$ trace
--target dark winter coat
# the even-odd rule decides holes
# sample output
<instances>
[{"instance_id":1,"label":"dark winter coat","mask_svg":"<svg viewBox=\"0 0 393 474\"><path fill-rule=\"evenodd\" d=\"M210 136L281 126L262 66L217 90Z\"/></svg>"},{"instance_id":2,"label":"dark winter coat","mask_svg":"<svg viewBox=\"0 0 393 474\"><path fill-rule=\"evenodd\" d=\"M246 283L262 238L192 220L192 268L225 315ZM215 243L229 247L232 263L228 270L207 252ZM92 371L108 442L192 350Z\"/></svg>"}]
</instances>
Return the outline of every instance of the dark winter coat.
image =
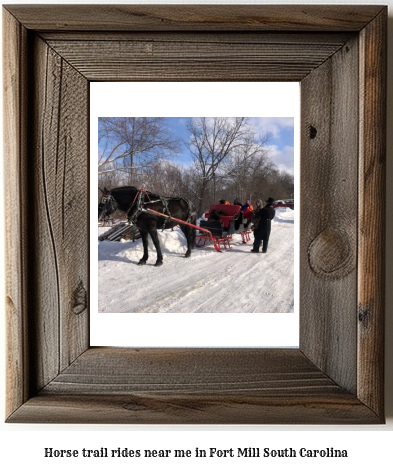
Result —
<instances>
[{"instance_id":1,"label":"dark winter coat","mask_svg":"<svg viewBox=\"0 0 393 474\"><path fill-rule=\"evenodd\" d=\"M259 210L255 211L253 219L254 225L254 236L262 240L267 242L269 239L271 228L271 221L275 216L275 211L271 204L267 204L266 206Z\"/></svg>"}]
</instances>

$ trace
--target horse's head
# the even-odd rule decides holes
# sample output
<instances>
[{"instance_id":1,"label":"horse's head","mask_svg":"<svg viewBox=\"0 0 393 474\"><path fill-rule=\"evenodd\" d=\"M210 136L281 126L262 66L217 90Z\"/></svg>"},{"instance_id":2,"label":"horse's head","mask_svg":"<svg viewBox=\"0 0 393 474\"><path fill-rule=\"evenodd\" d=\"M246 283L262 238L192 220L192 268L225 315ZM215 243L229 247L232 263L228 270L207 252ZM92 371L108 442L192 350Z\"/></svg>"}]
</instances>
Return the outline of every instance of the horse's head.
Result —
<instances>
[{"instance_id":1,"label":"horse's head","mask_svg":"<svg viewBox=\"0 0 393 474\"><path fill-rule=\"evenodd\" d=\"M103 195L100 202L98 206L98 219L104 219L108 216L109 216L118 209L118 205L116 201L112 195L108 192L108 193Z\"/></svg>"}]
</instances>

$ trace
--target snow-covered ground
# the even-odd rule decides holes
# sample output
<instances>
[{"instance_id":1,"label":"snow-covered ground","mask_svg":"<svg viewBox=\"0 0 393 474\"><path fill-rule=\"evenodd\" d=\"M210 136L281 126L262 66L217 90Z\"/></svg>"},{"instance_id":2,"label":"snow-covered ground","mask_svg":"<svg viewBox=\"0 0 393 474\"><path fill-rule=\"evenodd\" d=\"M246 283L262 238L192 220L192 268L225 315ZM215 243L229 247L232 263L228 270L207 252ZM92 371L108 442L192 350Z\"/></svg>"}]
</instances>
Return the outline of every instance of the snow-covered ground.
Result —
<instances>
[{"instance_id":1,"label":"snow-covered ground","mask_svg":"<svg viewBox=\"0 0 393 474\"><path fill-rule=\"evenodd\" d=\"M294 211L278 208L273 222L267 254L255 254L251 252L253 238L248 244L243 244L240 235L234 235L230 248L217 253L212 244L194 249L190 258L184 258L186 247L185 237L177 226L174 231L158 231L165 264L155 268L156 252L149 237L149 259L144 267L136 265L143 253L141 240L134 242L127 241L117 242L103 241L98 243L98 313L294 313ZM100 234L108 229L99 228Z\"/></svg>"}]
</instances>

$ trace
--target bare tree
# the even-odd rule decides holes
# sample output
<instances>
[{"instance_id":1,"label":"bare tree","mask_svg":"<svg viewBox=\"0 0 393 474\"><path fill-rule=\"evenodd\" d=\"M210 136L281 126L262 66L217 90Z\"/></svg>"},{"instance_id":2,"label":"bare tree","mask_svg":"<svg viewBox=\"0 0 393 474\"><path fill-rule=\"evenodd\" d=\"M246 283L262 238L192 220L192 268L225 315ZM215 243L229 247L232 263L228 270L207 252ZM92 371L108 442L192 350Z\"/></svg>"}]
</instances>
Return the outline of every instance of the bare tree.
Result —
<instances>
[{"instance_id":1,"label":"bare tree","mask_svg":"<svg viewBox=\"0 0 393 474\"><path fill-rule=\"evenodd\" d=\"M161 160L156 163L147 171L146 178L146 183L150 189L154 189L155 192L166 196L174 196L179 195L185 198L188 193L183 181L183 168L178 164L172 161L165 160Z\"/></svg>"},{"instance_id":2,"label":"bare tree","mask_svg":"<svg viewBox=\"0 0 393 474\"><path fill-rule=\"evenodd\" d=\"M99 156L98 171L99 175L110 173L114 171L128 174L127 184L135 184L139 175L139 180L143 180L143 176L146 170L156 162L165 157L177 154L180 148L180 142L165 125L165 118L157 117L101 117L99 121Z\"/></svg>"},{"instance_id":3,"label":"bare tree","mask_svg":"<svg viewBox=\"0 0 393 474\"><path fill-rule=\"evenodd\" d=\"M243 117L238 118L218 117L210 118L203 117L199 118L193 118L188 121L187 128L190 133L190 138L187 145L194 163L194 167L200 179L198 188L199 200L198 211L200 215L203 211L204 199L210 184L212 188L212 197L215 202L216 198L216 190L217 180L223 179L218 173L218 169L235 150L251 140L254 135L254 131L249 124L247 118Z\"/></svg>"},{"instance_id":4,"label":"bare tree","mask_svg":"<svg viewBox=\"0 0 393 474\"><path fill-rule=\"evenodd\" d=\"M234 196L242 201L248 198L250 194L249 184L253 175L257 172L272 166L268 156L268 151L265 146L270 138L268 135L257 140L251 136L240 146L233 151L223 165L221 169L221 173L224 179L225 184L227 188L232 188Z\"/></svg>"},{"instance_id":5,"label":"bare tree","mask_svg":"<svg viewBox=\"0 0 393 474\"><path fill-rule=\"evenodd\" d=\"M190 136L187 145L192 162L192 166L182 166L170 159L180 149L180 143L167 129L164 118L100 118L99 129L99 185L101 189L131 184L138 185L144 183L152 190L165 196L181 195L193 202L200 216L212 204L223 198L232 201L236 196L243 202L247 199L266 198L272 196L278 199L290 198L293 193L293 176L279 171L270 159L266 145L270 136L260 137L247 118L193 118L188 121L187 126Z\"/></svg>"}]
</instances>

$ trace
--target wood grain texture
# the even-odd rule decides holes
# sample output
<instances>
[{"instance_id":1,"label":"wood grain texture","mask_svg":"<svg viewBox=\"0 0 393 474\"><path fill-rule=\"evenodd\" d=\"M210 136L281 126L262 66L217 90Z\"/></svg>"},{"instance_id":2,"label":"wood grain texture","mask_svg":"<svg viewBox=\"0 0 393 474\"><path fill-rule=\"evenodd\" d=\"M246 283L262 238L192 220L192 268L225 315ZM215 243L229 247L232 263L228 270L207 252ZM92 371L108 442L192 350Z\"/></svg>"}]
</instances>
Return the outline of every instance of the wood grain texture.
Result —
<instances>
[{"instance_id":1,"label":"wood grain texture","mask_svg":"<svg viewBox=\"0 0 393 474\"><path fill-rule=\"evenodd\" d=\"M383 233L383 208L371 206L384 197L384 169L386 77L385 70L386 7L253 6L209 7L159 6L12 6L5 8L5 133L6 173L10 177L6 196L8 329L7 416L9 422L136 423L383 423ZM273 77L277 80L301 80L302 100L301 213L301 338L299 350L146 350L88 348L88 200L88 89L90 80L266 80ZM173 76L179 58L178 77Z\"/></svg>"},{"instance_id":2,"label":"wood grain texture","mask_svg":"<svg viewBox=\"0 0 393 474\"><path fill-rule=\"evenodd\" d=\"M381 421L355 397L348 395L339 395L329 392L324 395L311 397L279 398L275 397L247 396L240 394L230 397L226 394L212 396L193 396L185 398L175 394L173 396L161 395L140 396L126 395L81 396L77 395L51 395L32 397L9 421L15 423L63 423L122 424L236 424L280 424L287 423L300 425L309 424L375 424Z\"/></svg>"},{"instance_id":3,"label":"wood grain texture","mask_svg":"<svg viewBox=\"0 0 393 474\"><path fill-rule=\"evenodd\" d=\"M88 259L88 159L88 137L86 133L88 126L88 87L85 79L37 36L34 43L34 74L36 85L32 99L32 121L35 125L32 147L35 151L30 164L30 179L34 184L34 219L31 227L33 246L35 250L32 271L34 275L35 311L37 315L35 327L37 349L36 382L38 387L45 385L61 370L69 365L88 345L88 322L87 297L89 264Z\"/></svg>"},{"instance_id":4,"label":"wood grain texture","mask_svg":"<svg viewBox=\"0 0 393 474\"><path fill-rule=\"evenodd\" d=\"M70 394L75 392L84 395L97 393L124 395L128 393L152 393L169 394L176 392L184 396L188 394L203 394L211 396L218 392L222 394L227 393L232 396L240 391L245 394L262 394L276 397L284 386L291 395L309 395L316 387L322 391L326 389L340 391L336 384L321 372L297 350L217 349L137 349L91 348L66 369L40 393L45 394ZM296 373L292 370L296 366Z\"/></svg>"},{"instance_id":5,"label":"wood grain texture","mask_svg":"<svg viewBox=\"0 0 393 474\"><path fill-rule=\"evenodd\" d=\"M76 46L80 40L83 42L90 41L99 42L103 44L110 41L129 42L146 42L169 43L171 42L200 45L202 49L209 43L218 43L239 45L243 43L247 43L251 45L258 44L308 44L335 45L338 47L354 36L358 35L357 31L320 32L322 31L310 32L306 32L299 31L291 32L287 31L284 36L282 32L262 31L239 31L235 34L231 31L156 31L152 30L146 31L133 31L132 29L124 31L115 30L111 31L103 30L104 31L95 30L93 34L91 31L67 30L57 30L39 31L39 37L49 44L59 41L72 41Z\"/></svg>"},{"instance_id":6,"label":"wood grain texture","mask_svg":"<svg viewBox=\"0 0 393 474\"><path fill-rule=\"evenodd\" d=\"M50 9L43 5L5 5L26 27L37 31L54 30L95 31L100 30L115 31L246 31L360 31L381 10L381 6L346 6L342 5L338 8L334 5L266 5L262 7L258 5L206 5L202 7L197 5L102 5L98 6L76 5L51 5Z\"/></svg>"},{"instance_id":7,"label":"wood grain texture","mask_svg":"<svg viewBox=\"0 0 393 474\"><path fill-rule=\"evenodd\" d=\"M38 396L33 398L11 417L10 421L44 423L62 422L83 423L165 423L178 424L183 422L213 424L237 423L250 424L279 423L285 419L297 424L310 423L370 423L377 423L377 417L360 403L357 398L341 388L314 366L299 350L201 349L143 349L139 350L127 349L92 348L47 386Z\"/></svg>"},{"instance_id":8,"label":"wood grain texture","mask_svg":"<svg viewBox=\"0 0 393 474\"><path fill-rule=\"evenodd\" d=\"M349 41L343 48L301 82L302 113L301 126L302 130L301 167L301 231L300 264L301 271L300 284L301 291L300 302L301 314L300 333L300 346L306 355L323 371L352 393L356 393L356 374L357 356L356 352L357 262L358 120L358 49L356 41Z\"/></svg>"},{"instance_id":9,"label":"wood grain texture","mask_svg":"<svg viewBox=\"0 0 393 474\"><path fill-rule=\"evenodd\" d=\"M386 109L385 105L387 100L386 81L379 78L386 78L386 69L387 41L385 25L387 20L386 9L366 28L362 31L360 38L361 57L360 74L360 130L359 197L359 206L358 313L358 355L359 363L358 372L359 398L372 409L379 413L383 405L384 351L383 341L384 335L385 280L385 215L386 187L385 183L386 163Z\"/></svg>"},{"instance_id":10,"label":"wood grain texture","mask_svg":"<svg viewBox=\"0 0 393 474\"><path fill-rule=\"evenodd\" d=\"M196 41L199 36L194 34L187 37L183 34L181 40L177 40L177 35L173 35L164 41L156 39L142 40L128 36L127 40L86 41L50 40L49 44L68 62L89 80L125 81L190 80L196 77L203 77L205 81L263 80L267 81L284 80L289 76L295 81L299 81L316 68L343 45L343 41L321 43L317 40L313 44L313 36L299 38L292 43L277 42L274 38L259 35L259 42L255 34L251 43L248 38L243 36L243 40L232 41L210 35L210 41Z\"/></svg>"},{"instance_id":11,"label":"wood grain texture","mask_svg":"<svg viewBox=\"0 0 393 474\"><path fill-rule=\"evenodd\" d=\"M26 223L27 215L26 205L27 180L26 163L22 160L26 153L26 131L23 118L26 114L27 105L25 84L27 76L26 59L27 31L7 12L3 12L3 63L4 85L4 142L3 146L4 160L4 173L10 185L5 186L4 203L4 216L5 240L7 248L5 259L6 276L5 299L7 338L7 382L6 409L7 413L11 413L27 400L29 395L29 367L27 355L28 347L27 319L26 268L28 258L26 245L27 229Z\"/></svg>"}]
</instances>

